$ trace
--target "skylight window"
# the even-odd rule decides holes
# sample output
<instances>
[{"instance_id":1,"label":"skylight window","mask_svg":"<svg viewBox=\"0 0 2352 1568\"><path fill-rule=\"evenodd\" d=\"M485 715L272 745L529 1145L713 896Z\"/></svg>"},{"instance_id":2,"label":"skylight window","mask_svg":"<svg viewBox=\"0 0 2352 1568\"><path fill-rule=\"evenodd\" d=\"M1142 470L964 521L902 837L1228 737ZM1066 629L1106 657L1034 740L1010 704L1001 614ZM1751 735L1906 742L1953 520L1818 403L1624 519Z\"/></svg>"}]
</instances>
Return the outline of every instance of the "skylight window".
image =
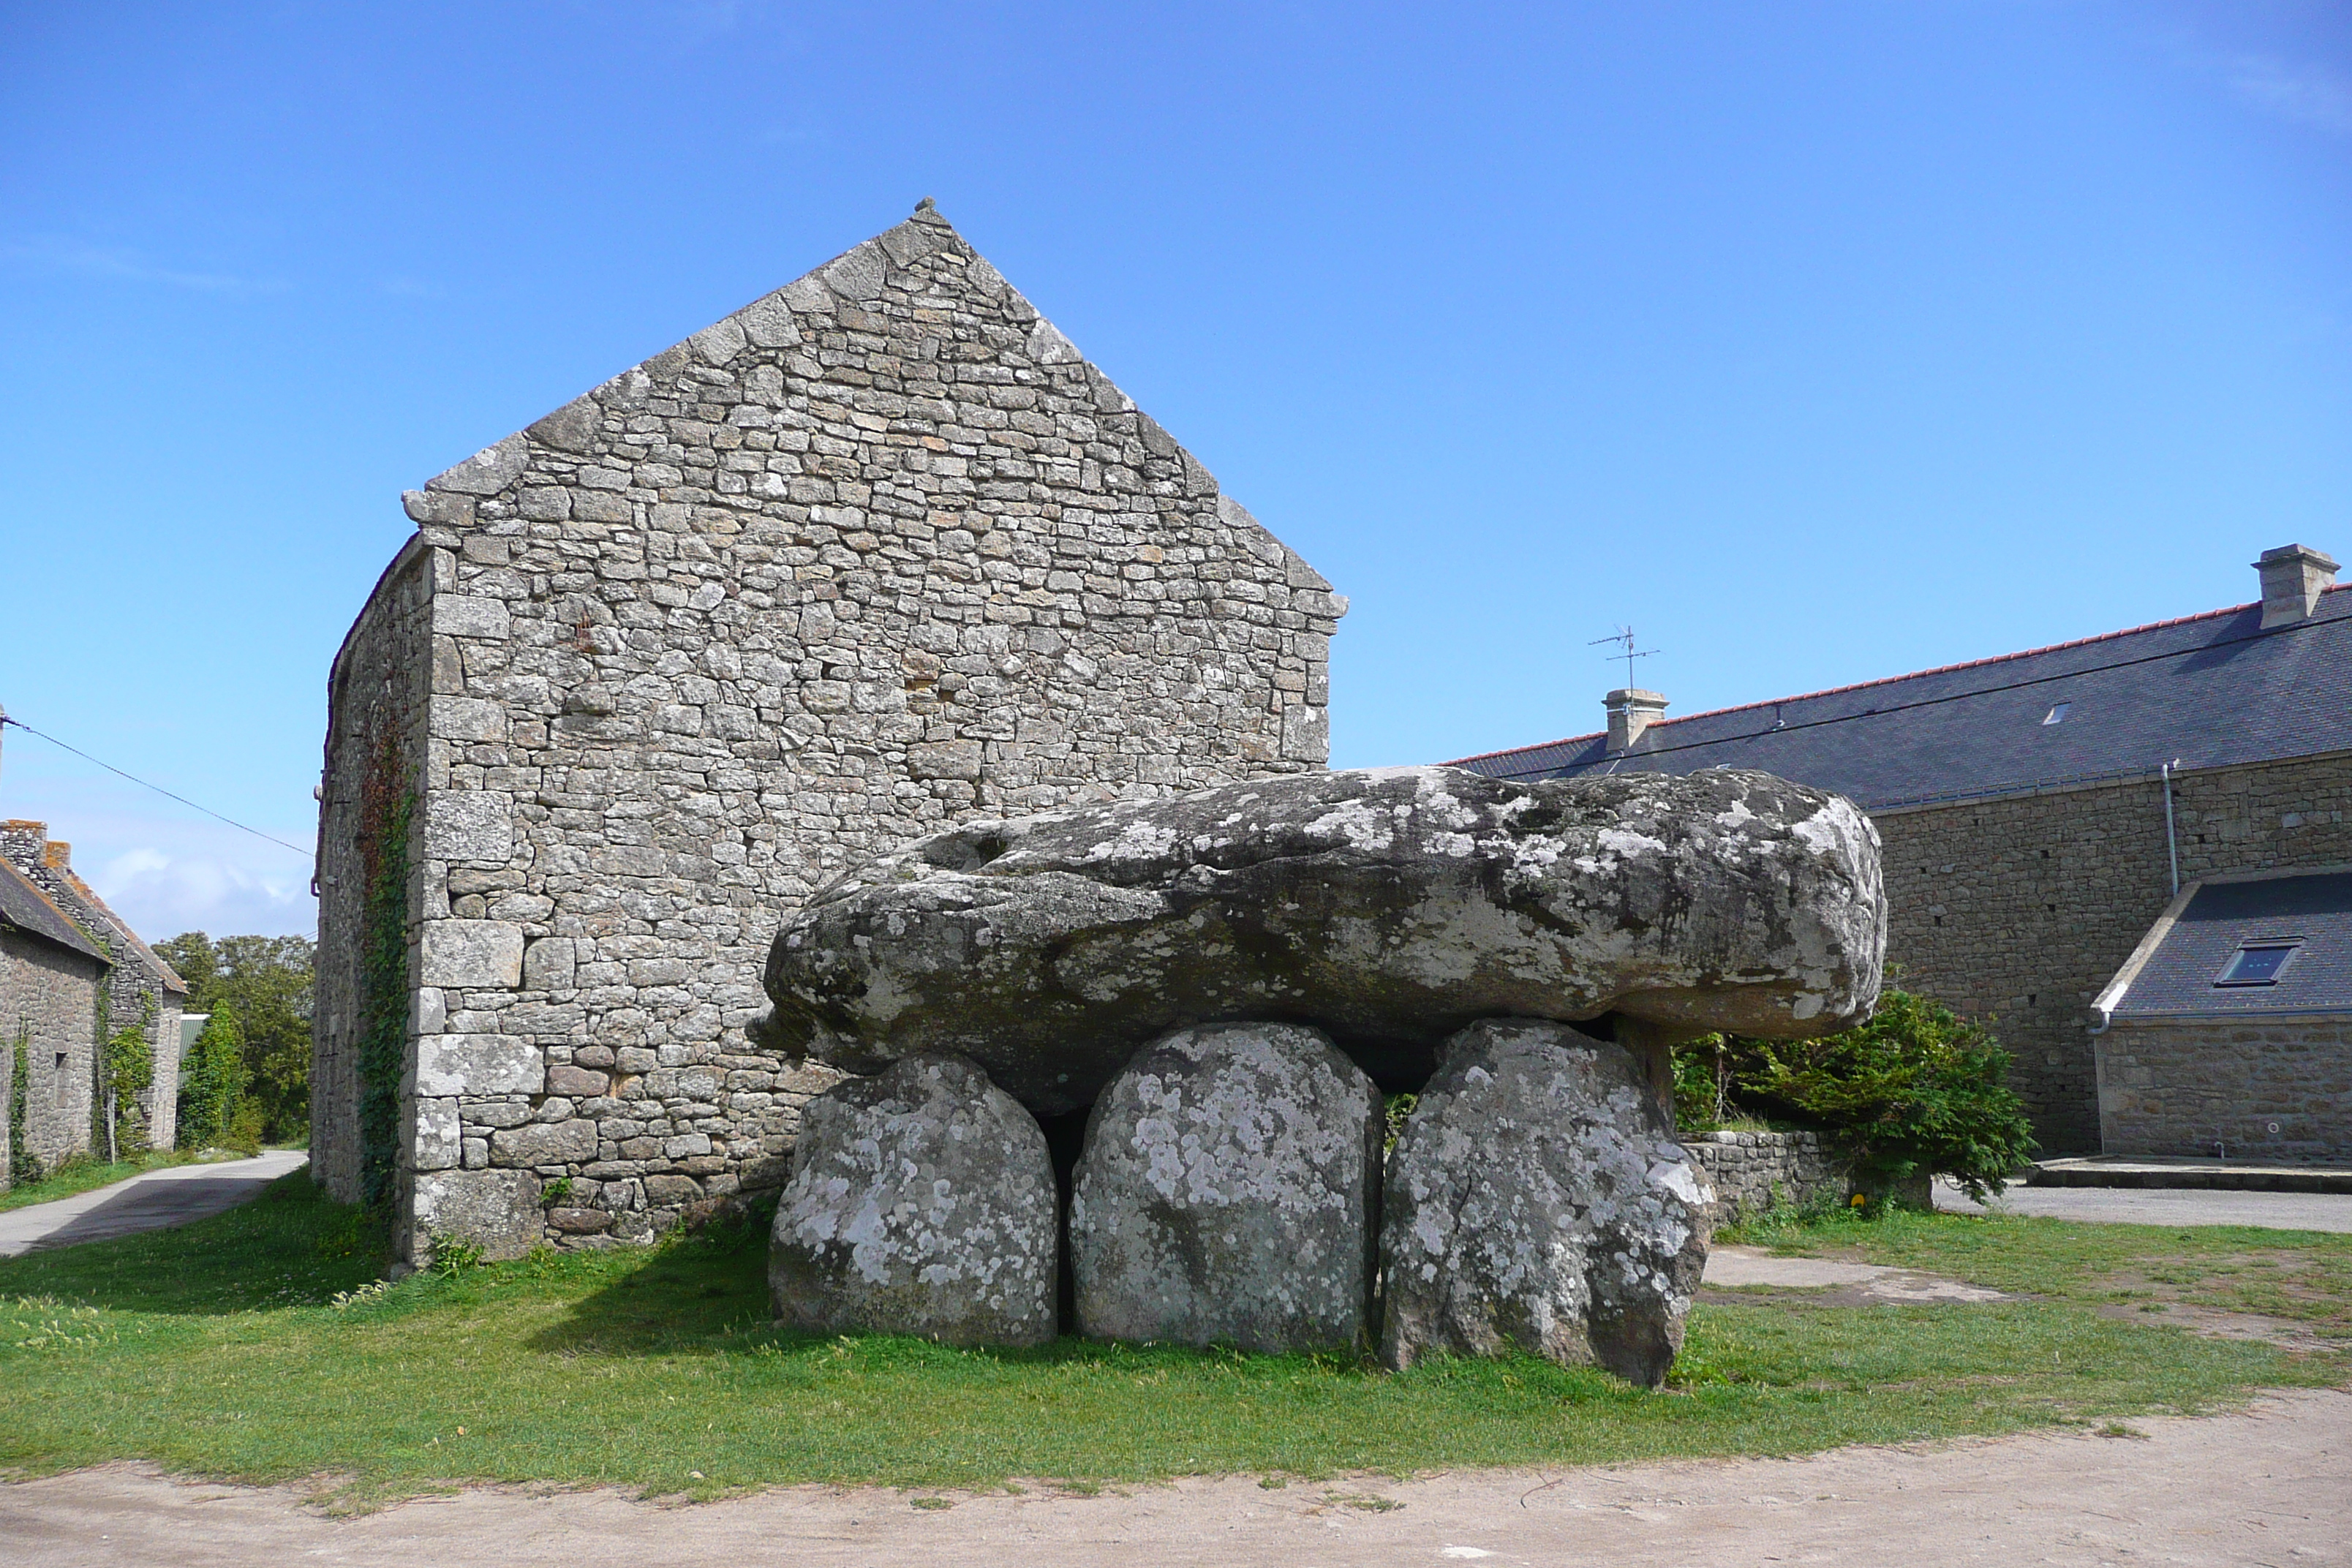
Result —
<instances>
[{"instance_id":1,"label":"skylight window","mask_svg":"<svg viewBox=\"0 0 2352 1568\"><path fill-rule=\"evenodd\" d=\"M2233 954L2213 984L2221 986L2274 985L2301 945L2294 941L2246 944Z\"/></svg>"},{"instance_id":2,"label":"skylight window","mask_svg":"<svg viewBox=\"0 0 2352 1568\"><path fill-rule=\"evenodd\" d=\"M2041 722L2045 726L2054 725L2063 722L2066 717L2072 706L2071 702L2060 702L2052 706Z\"/></svg>"}]
</instances>

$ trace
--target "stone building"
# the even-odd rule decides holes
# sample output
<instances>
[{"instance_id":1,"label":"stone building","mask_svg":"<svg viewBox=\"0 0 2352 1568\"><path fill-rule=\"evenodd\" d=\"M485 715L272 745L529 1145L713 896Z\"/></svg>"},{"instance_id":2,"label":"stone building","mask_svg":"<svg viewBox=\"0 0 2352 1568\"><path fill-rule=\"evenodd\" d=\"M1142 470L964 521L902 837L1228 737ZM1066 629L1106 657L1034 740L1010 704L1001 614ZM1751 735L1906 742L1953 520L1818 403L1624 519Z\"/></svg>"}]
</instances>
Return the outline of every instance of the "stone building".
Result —
<instances>
[{"instance_id":1,"label":"stone building","mask_svg":"<svg viewBox=\"0 0 2352 1568\"><path fill-rule=\"evenodd\" d=\"M117 1146L170 1148L175 1138L182 1016L188 986L72 868L70 844L47 838L46 824L37 821L0 820L0 856L43 894L97 951L106 966L101 1005L91 1020L96 1040L107 1039L127 1027L137 1026L147 1036L153 1068L150 1086L136 1097L136 1106L119 1108ZM95 1049L81 1058L82 1137L76 1147L90 1147L92 1135L103 1143L102 1093L95 1083Z\"/></svg>"},{"instance_id":2,"label":"stone building","mask_svg":"<svg viewBox=\"0 0 2352 1568\"><path fill-rule=\"evenodd\" d=\"M2245 872L2352 865L2352 594L2334 587L2335 561L2296 544L2261 556L2261 601L2027 652L1779 700L1666 720L1664 696L1630 688L1607 694L1607 731L1465 760L1462 765L1499 777L1542 777L1629 770L1693 771L1716 764L1756 768L1847 794L1870 813L1883 838L1891 917L1888 958L1905 984L1995 1024L2046 1152L2095 1152L2101 1145L2100 997L2177 894L2197 881ZM2277 1116L2249 1102L2227 1115L2202 1100L2193 1139L2186 1123L2163 1138L2168 1152L2210 1154L2217 1139L2238 1153L2293 1158L2298 1151Z\"/></svg>"},{"instance_id":3,"label":"stone building","mask_svg":"<svg viewBox=\"0 0 2352 1568\"><path fill-rule=\"evenodd\" d=\"M799 1104L830 1079L747 1041L767 944L782 915L851 861L955 819L1321 767L1327 756L1327 647L1346 605L925 204L912 217L495 444L404 498L417 531L379 581L332 666L321 818L312 1164L332 1194L395 1202L404 1256L422 1262L436 1235L461 1236L500 1255L540 1242L644 1238L696 1205L782 1180Z\"/></svg>"},{"instance_id":4,"label":"stone building","mask_svg":"<svg viewBox=\"0 0 2352 1568\"><path fill-rule=\"evenodd\" d=\"M5 859L0 859L0 1089L6 1091L0 1118L0 1191L7 1190L16 1158L29 1156L45 1169L89 1146L91 1071L101 992L109 967L104 954L36 885ZM14 1096L19 1082L24 1088L20 1110Z\"/></svg>"},{"instance_id":5,"label":"stone building","mask_svg":"<svg viewBox=\"0 0 2352 1568\"><path fill-rule=\"evenodd\" d=\"M2268 1161L2352 1162L2352 871L2257 870L2201 879L2182 888L2093 1005L2103 1152L2120 1155L2257 1155Z\"/></svg>"}]
</instances>

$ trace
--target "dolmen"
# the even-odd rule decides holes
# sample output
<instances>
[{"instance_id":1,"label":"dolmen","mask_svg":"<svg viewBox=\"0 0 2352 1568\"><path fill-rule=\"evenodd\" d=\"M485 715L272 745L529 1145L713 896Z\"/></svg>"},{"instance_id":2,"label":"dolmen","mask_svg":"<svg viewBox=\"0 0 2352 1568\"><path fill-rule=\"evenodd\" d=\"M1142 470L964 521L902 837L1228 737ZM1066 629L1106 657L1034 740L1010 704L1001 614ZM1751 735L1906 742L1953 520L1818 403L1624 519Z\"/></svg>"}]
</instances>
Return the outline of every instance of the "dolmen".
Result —
<instances>
[{"instance_id":1,"label":"dolmen","mask_svg":"<svg viewBox=\"0 0 2352 1568\"><path fill-rule=\"evenodd\" d=\"M911 1333L964 1344L1034 1344L1060 1331L1055 1289L1066 1250L1079 1331L1095 1337L1278 1351L1361 1345L1400 1368L1426 1354L1533 1353L1655 1385L1671 1364L1706 1254L1706 1184L1673 1136L1670 1045L1714 1030L1786 1039L1833 1033L1869 1016L1882 981L1885 913L1874 828L1848 800L1752 771L1510 783L1444 767L1286 775L1182 795L961 826L850 870L784 921L769 954L761 1043L856 1074L811 1102L772 1235L771 1279L782 1320L813 1331ZM1062 1194L1038 1121L1085 1112L1085 1142ZM1419 1096L1390 1149L1383 1092Z\"/></svg>"}]
</instances>

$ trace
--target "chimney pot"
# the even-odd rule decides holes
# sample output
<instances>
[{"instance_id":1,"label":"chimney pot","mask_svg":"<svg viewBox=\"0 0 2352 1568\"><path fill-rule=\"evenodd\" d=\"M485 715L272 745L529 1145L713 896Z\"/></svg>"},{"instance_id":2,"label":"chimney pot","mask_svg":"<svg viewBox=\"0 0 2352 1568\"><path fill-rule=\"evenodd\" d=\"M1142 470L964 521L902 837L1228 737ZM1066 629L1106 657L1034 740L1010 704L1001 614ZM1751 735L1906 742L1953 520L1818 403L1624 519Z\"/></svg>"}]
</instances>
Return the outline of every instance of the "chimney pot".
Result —
<instances>
[{"instance_id":1,"label":"chimney pot","mask_svg":"<svg viewBox=\"0 0 2352 1568\"><path fill-rule=\"evenodd\" d=\"M1608 717L1608 755L1616 756L1629 750L1650 725L1662 720L1669 700L1660 693L1640 689L1621 689L1608 692L1603 700Z\"/></svg>"},{"instance_id":2,"label":"chimney pot","mask_svg":"<svg viewBox=\"0 0 2352 1568\"><path fill-rule=\"evenodd\" d=\"M2315 615L2321 594L2334 585L2339 563L2323 552L2298 543L2263 552L2255 563L2262 587L2263 629L2305 620Z\"/></svg>"}]
</instances>

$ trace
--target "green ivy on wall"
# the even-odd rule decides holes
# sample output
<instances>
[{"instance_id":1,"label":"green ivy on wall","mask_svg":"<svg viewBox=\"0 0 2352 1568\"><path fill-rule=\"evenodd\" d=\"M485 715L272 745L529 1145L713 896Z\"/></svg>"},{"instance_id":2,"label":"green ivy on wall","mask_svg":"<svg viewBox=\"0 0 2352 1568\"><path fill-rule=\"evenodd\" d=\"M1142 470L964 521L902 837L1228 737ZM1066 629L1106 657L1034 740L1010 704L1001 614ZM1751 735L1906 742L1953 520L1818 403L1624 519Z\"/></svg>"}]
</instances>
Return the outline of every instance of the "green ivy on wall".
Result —
<instances>
[{"instance_id":1,"label":"green ivy on wall","mask_svg":"<svg viewBox=\"0 0 2352 1568\"><path fill-rule=\"evenodd\" d=\"M385 1204L392 1196L399 1118L398 1088L404 1070L410 992L407 917L408 839L415 796L404 785L395 753L381 751L363 792L360 840L366 880L362 943L361 1000L356 1065L359 1092L358 1127L362 1201L373 1207Z\"/></svg>"},{"instance_id":2,"label":"green ivy on wall","mask_svg":"<svg viewBox=\"0 0 2352 1568\"><path fill-rule=\"evenodd\" d=\"M27 1082L29 1072L31 1030L29 1020L20 1020L12 1047L13 1066L9 1085L7 1113L10 1138L8 1163L12 1184L37 1181L41 1174L40 1162L28 1147L27 1122Z\"/></svg>"}]
</instances>

